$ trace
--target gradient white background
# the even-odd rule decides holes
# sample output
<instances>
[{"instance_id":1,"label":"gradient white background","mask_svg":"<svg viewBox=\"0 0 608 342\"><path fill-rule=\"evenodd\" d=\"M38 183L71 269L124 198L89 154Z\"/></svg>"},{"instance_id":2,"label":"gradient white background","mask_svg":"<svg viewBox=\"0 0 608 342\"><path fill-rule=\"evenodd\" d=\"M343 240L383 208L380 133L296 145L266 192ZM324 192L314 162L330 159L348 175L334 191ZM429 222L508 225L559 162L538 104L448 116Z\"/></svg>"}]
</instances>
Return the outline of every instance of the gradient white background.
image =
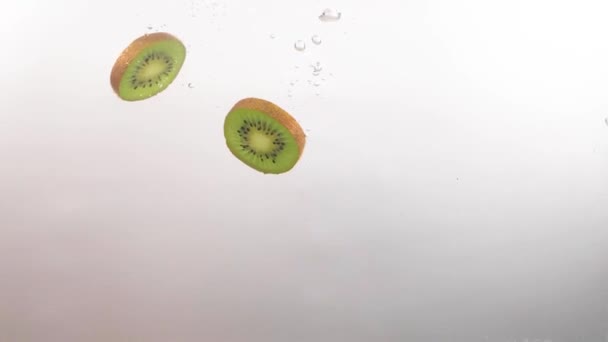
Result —
<instances>
[{"instance_id":1,"label":"gradient white background","mask_svg":"<svg viewBox=\"0 0 608 342\"><path fill-rule=\"evenodd\" d=\"M606 341L608 337L608 126L608 4L604 1L483 1L479 0L359 1L200 0L60 1L21 0L4 3L1 16L0 99L0 341L211 341L215 342L320 341ZM294 114L309 135L304 156L291 172L280 176L257 174L234 158L225 147L222 131L224 115L237 100L252 96L269 99ZM159 30L173 33L186 43L189 56L177 80L162 95L132 104L118 99L109 86L109 73L118 54L137 36ZM323 23L316 18L328 6L344 14L339 22ZM316 88L310 64L320 61L322 83ZM307 41L308 49L300 53L292 47L298 38ZM309 41L315 33L324 40L318 47Z\"/></svg>"}]
</instances>

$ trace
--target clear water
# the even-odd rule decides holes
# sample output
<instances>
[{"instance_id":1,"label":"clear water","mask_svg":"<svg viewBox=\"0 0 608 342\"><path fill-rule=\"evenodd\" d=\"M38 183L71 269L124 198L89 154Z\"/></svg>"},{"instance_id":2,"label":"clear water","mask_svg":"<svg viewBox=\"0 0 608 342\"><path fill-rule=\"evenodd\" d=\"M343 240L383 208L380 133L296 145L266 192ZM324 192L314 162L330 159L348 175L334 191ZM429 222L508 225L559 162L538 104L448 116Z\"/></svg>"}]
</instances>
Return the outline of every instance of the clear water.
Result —
<instances>
[{"instance_id":1,"label":"clear water","mask_svg":"<svg viewBox=\"0 0 608 342\"><path fill-rule=\"evenodd\" d=\"M246 342L303 341L606 342L608 315L608 168L606 4L600 1L421 1L344 2L208 0L163 1L157 0L52 1L7 1L3 2L0 119L0 342L67 341L215 341ZM291 172L276 176L256 173L233 158L223 136L223 120L236 101L246 97L266 98L285 109L306 129L306 145L301 159ZM110 68L122 49L137 36L158 31L174 33L189 47L186 61L177 79L158 96L141 102L121 102L110 87ZM306 43L303 52L294 48L298 39ZM319 18L326 6L338 8ZM313 34L324 40L316 45Z\"/></svg>"}]
</instances>

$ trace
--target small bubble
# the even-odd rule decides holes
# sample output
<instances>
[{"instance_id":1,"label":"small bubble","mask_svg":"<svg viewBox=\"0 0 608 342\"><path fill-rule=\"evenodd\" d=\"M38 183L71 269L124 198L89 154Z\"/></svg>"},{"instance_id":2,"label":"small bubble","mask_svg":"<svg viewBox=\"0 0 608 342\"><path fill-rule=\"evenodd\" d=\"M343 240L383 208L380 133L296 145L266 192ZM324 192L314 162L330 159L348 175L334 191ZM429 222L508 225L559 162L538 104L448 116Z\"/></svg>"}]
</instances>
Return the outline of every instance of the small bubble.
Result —
<instances>
[{"instance_id":1,"label":"small bubble","mask_svg":"<svg viewBox=\"0 0 608 342\"><path fill-rule=\"evenodd\" d=\"M152 30L154 28L151 26L147 26L148 31L149 30Z\"/></svg>"},{"instance_id":2,"label":"small bubble","mask_svg":"<svg viewBox=\"0 0 608 342\"><path fill-rule=\"evenodd\" d=\"M304 51L306 49L306 45L304 41L303 40L299 40L295 42L294 46L297 51Z\"/></svg>"},{"instance_id":3,"label":"small bubble","mask_svg":"<svg viewBox=\"0 0 608 342\"><path fill-rule=\"evenodd\" d=\"M321 82L317 80L313 82L313 86L317 87L320 86Z\"/></svg>"},{"instance_id":4,"label":"small bubble","mask_svg":"<svg viewBox=\"0 0 608 342\"><path fill-rule=\"evenodd\" d=\"M271 34L269 35L270 39L275 39L276 37L276 35L275 34Z\"/></svg>"},{"instance_id":5,"label":"small bubble","mask_svg":"<svg viewBox=\"0 0 608 342\"><path fill-rule=\"evenodd\" d=\"M188 83L187 87L188 85L188 89L189 87L190 89L194 88L194 85L192 83Z\"/></svg>"},{"instance_id":6,"label":"small bubble","mask_svg":"<svg viewBox=\"0 0 608 342\"><path fill-rule=\"evenodd\" d=\"M313 74L314 76L318 76L321 72L323 69L320 62L318 60L316 63L311 65L311 66L313 69Z\"/></svg>"},{"instance_id":7,"label":"small bubble","mask_svg":"<svg viewBox=\"0 0 608 342\"><path fill-rule=\"evenodd\" d=\"M338 21L341 17L341 13L334 9L326 8L319 17L319 20L326 22Z\"/></svg>"},{"instance_id":8,"label":"small bubble","mask_svg":"<svg viewBox=\"0 0 608 342\"><path fill-rule=\"evenodd\" d=\"M321 38L317 35L313 35L311 39L314 44L318 45L322 43L322 42Z\"/></svg>"},{"instance_id":9,"label":"small bubble","mask_svg":"<svg viewBox=\"0 0 608 342\"><path fill-rule=\"evenodd\" d=\"M608 126L608 117L606 117L604 121L607 126Z\"/></svg>"}]
</instances>

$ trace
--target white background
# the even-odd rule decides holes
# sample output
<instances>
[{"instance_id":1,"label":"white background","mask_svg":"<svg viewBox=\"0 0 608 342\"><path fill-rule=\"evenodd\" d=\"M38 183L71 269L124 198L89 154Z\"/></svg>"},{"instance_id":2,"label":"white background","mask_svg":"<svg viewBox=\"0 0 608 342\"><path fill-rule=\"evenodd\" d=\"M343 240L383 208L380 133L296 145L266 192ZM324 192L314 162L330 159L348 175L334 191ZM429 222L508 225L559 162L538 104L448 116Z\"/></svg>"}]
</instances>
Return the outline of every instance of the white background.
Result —
<instances>
[{"instance_id":1,"label":"white background","mask_svg":"<svg viewBox=\"0 0 608 342\"><path fill-rule=\"evenodd\" d=\"M608 8L604 1L438 1L342 1L216 0L44 1L22 0L3 3L1 16L0 95L0 341L329 341L605 341L608 337L608 181ZM223 118L237 100L252 96L276 102L299 120L309 137L301 162L287 175L262 175L232 157L223 140ZM145 101L132 103L120 101L109 86L110 71L118 54L138 35L163 30L178 36L188 46L187 60L178 78L164 93ZM323 23L317 18L327 6L343 12L339 22ZM300 53L292 47L297 39L305 40L308 48ZM310 64L319 62L324 70L314 77ZM323 39L319 46L310 41L315 33Z\"/></svg>"}]
</instances>

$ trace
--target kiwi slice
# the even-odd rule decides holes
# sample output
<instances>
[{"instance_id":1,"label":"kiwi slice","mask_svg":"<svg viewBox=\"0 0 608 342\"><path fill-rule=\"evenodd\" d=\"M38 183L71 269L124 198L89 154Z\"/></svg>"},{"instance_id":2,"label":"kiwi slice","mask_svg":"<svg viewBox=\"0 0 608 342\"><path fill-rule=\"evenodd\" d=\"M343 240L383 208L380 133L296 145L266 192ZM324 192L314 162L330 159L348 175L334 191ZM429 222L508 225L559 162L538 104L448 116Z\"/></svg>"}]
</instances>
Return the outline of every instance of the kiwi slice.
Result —
<instances>
[{"instance_id":1,"label":"kiwi slice","mask_svg":"<svg viewBox=\"0 0 608 342\"><path fill-rule=\"evenodd\" d=\"M177 76L184 62L186 54L186 49L183 43L173 35L163 32L147 34L136 39L123 51L114 64L111 75L111 85L118 96L124 100L135 101L147 99L161 92L168 87Z\"/></svg>"},{"instance_id":2,"label":"kiwi slice","mask_svg":"<svg viewBox=\"0 0 608 342\"><path fill-rule=\"evenodd\" d=\"M224 129L224 134L228 148L237 158L254 169L267 174L279 174L289 171L295 166L302 154L305 144L305 135L300 125L291 115L276 105L266 100L254 98L246 98L236 103L225 118Z\"/></svg>"}]
</instances>

